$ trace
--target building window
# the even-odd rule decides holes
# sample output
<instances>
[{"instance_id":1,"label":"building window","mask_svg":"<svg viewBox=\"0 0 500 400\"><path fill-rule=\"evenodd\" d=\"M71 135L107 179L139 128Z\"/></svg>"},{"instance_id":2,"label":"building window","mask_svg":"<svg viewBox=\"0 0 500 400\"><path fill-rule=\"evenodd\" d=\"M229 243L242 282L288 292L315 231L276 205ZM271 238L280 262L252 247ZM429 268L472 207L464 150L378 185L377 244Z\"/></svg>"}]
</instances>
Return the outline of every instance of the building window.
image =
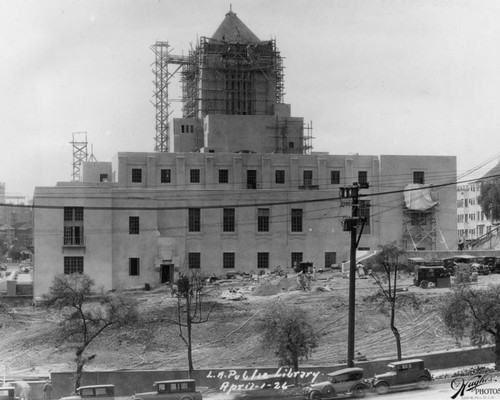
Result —
<instances>
[{"instance_id":1,"label":"building window","mask_svg":"<svg viewBox=\"0 0 500 400\"><path fill-rule=\"evenodd\" d=\"M188 253L188 268L191 269L200 269L201 267L201 254L198 252L192 252Z\"/></svg>"},{"instance_id":2,"label":"building window","mask_svg":"<svg viewBox=\"0 0 500 400\"><path fill-rule=\"evenodd\" d=\"M335 263L336 265L336 252L325 252L325 268L332 268Z\"/></svg>"},{"instance_id":3,"label":"building window","mask_svg":"<svg viewBox=\"0 0 500 400\"><path fill-rule=\"evenodd\" d=\"M99 181L102 182L108 182L108 174L100 174Z\"/></svg>"},{"instance_id":4,"label":"building window","mask_svg":"<svg viewBox=\"0 0 500 400\"><path fill-rule=\"evenodd\" d=\"M257 171L255 170L247 170L247 189L256 189L257 187Z\"/></svg>"},{"instance_id":5,"label":"building window","mask_svg":"<svg viewBox=\"0 0 500 400\"><path fill-rule=\"evenodd\" d=\"M360 218L364 218L364 221L363 234L369 234L370 232L370 201L368 200L359 200L359 216Z\"/></svg>"},{"instance_id":6,"label":"building window","mask_svg":"<svg viewBox=\"0 0 500 400\"><path fill-rule=\"evenodd\" d=\"M260 268L269 268L269 253L265 252L258 252L257 257L257 267Z\"/></svg>"},{"instance_id":7,"label":"building window","mask_svg":"<svg viewBox=\"0 0 500 400\"><path fill-rule=\"evenodd\" d=\"M129 275L132 276L139 276L140 274L140 259L138 258L129 258Z\"/></svg>"},{"instance_id":8,"label":"building window","mask_svg":"<svg viewBox=\"0 0 500 400\"><path fill-rule=\"evenodd\" d=\"M188 211L188 228L189 232L200 232L201 228L201 209L197 208L189 208Z\"/></svg>"},{"instance_id":9,"label":"building window","mask_svg":"<svg viewBox=\"0 0 500 400\"><path fill-rule=\"evenodd\" d=\"M289 148L292 149L295 147L294 144L294 142L289 142Z\"/></svg>"},{"instance_id":10,"label":"building window","mask_svg":"<svg viewBox=\"0 0 500 400\"><path fill-rule=\"evenodd\" d=\"M413 174L413 183L416 184L424 184L425 182L425 178L424 171L414 171Z\"/></svg>"},{"instance_id":11,"label":"building window","mask_svg":"<svg viewBox=\"0 0 500 400\"><path fill-rule=\"evenodd\" d=\"M291 231L294 232L302 232L303 218L303 210L301 209L291 209Z\"/></svg>"},{"instance_id":12,"label":"building window","mask_svg":"<svg viewBox=\"0 0 500 400\"><path fill-rule=\"evenodd\" d=\"M132 169L132 182L134 183L138 183L142 182L142 169L139 169L136 168Z\"/></svg>"},{"instance_id":13,"label":"building window","mask_svg":"<svg viewBox=\"0 0 500 400\"><path fill-rule=\"evenodd\" d=\"M311 170L306 170L304 171L303 172L303 184L305 187L309 187L312 186L313 182L313 171Z\"/></svg>"},{"instance_id":14,"label":"building window","mask_svg":"<svg viewBox=\"0 0 500 400\"><path fill-rule=\"evenodd\" d=\"M235 267L235 253L233 252L224 252L223 255L223 268L226 269L234 269Z\"/></svg>"},{"instance_id":15,"label":"building window","mask_svg":"<svg viewBox=\"0 0 500 400\"><path fill-rule=\"evenodd\" d=\"M200 183L200 170L198 169L191 169L190 172L190 183Z\"/></svg>"},{"instance_id":16,"label":"building window","mask_svg":"<svg viewBox=\"0 0 500 400\"><path fill-rule=\"evenodd\" d=\"M299 263L303 261L303 253L301 252L292 252L291 255L291 262L292 268L296 268L297 267Z\"/></svg>"},{"instance_id":17,"label":"building window","mask_svg":"<svg viewBox=\"0 0 500 400\"><path fill-rule=\"evenodd\" d=\"M229 181L229 171L226 169L220 169L219 172L219 183L228 183Z\"/></svg>"},{"instance_id":18,"label":"building window","mask_svg":"<svg viewBox=\"0 0 500 400\"><path fill-rule=\"evenodd\" d=\"M171 183L171 170L169 169L161 169L160 173L161 175L160 177L161 183Z\"/></svg>"},{"instance_id":19,"label":"building window","mask_svg":"<svg viewBox=\"0 0 500 400\"><path fill-rule=\"evenodd\" d=\"M129 234L139 234L139 230L140 226L139 225L139 217L137 216L130 216L129 219Z\"/></svg>"},{"instance_id":20,"label":"building window","mask_svg":"<svg viewBox=\"0 0 500 400\"><path fill-rule=\"evenodd\" d=\"M235 230L235 209L233 208L224 208L223 211L223 232L234 232Z\"/></svg>"},{"instance_id":21,"label":"building window","mask_svg":"<svg viewBox=\"0 0 500 400\"><path fill-rule=\"evenodd\" d=\"M362 185L364 184L368 184L368 180L367 171L358 171L358 184Z\"/></svg>"},{"instance_id":22,"label":"building window","mask_svg":"<svg viewBox=\"0 0 500 400\"><path fill-rule=\"evenodd\" d=\"M268 208L259 208L257 211L257 215L258 221L257 219L258 232L269 232L270 218L270 209Z\"/></svg>"},{"instance_id":23,"label":"building window","mask_svg":"<svg viewBox=\"0 0 500 400\"><path fill-rule=\"evenodd\" d=\"M336 170L332 171L331 172L331 184L340 184L340 171Z\"/></svg>"},{"instance_id":24,"label":"building window","mask_svg":"<svg viewBox=\"0 0 500 400\"><path fill-rule=\"evenodd\" d=\"M66 246L80 246L84 245L84 232L83 211L83 207L64 207L64 228L63 236L64 234L63 243Z\"/></svg>"},{"instance_id":25,"label":"building window","mask_svg":"<svg viewBox=\"0 0 500 400\"><path fill-rule=\"evenodd\" d=\"M275 173L275 183L278 184L284 184L285 182L285 170L276 170Z\"/></svg>"},{"instance_id":26,"label":"building window","mask_svg":"<svg viewBox=\"0 0 500 400\"><path fill-rule=\"evenodd\" d=\"M84 271L84 266L83 257L81 256L73 256L69 257L64 257L64 274L70 274L77 273L82 274Z\"/></svg>"}]
</instances>

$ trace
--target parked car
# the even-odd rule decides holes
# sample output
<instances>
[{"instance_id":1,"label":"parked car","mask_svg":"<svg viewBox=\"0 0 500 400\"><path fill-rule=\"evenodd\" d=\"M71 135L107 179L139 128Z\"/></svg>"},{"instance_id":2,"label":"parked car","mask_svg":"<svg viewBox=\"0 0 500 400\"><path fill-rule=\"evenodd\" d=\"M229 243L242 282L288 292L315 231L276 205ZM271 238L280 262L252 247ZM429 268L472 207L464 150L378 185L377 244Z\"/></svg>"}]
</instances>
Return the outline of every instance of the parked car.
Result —
<instances>
[{"instance_id":1,"label":"parked car","mask_svg":"<svg viewBox=\"0 0 500 400\"><path fill-rule=\"evenodd\" d=\"M19 400L19 397L16 397L15 394L15 388L13 387L0 387L0 400Z\"/></svg>"},{"instance_id":2,"label":"parked car","mask_svg":"<svg viewBox=\"0 0 500 400\"><path fill-rule=\"evenodd\" d=\"M401 361L394 362L388 365L390 371L375 376L372 381L372 386L378 394L386 394L390 389L399 388L397 389L415 387L421 389L427 388L432 378L430 371L426 368L424 368L424 361L421 359L410 359Z\"/></svg>"},{"instance_id":3,"label":"parked car","mask_svg":"<svg viewBox=\"0 0 500 400\"><path fill-rule=\"evenodd\" d=\"M108 384L104 384L102 385L96 385L82 386L78 388L75 395L64 397L60 400L79 400L84 399L99 398L99 400L114 400L114 385Z\"/></svg>"},{"instance_id":4,"label":"parked car","mask_svg":"<svg viewBox=\"0 0 500 400\"><path fill-rule=\"evenodd\" d=\"M350 396L358 398L361 398L365 396L369 386L369 382L363 378L363 369L358 367L352 367L343 369L327 374L329 380L309 385L304 388L304 394L309 400L332 399L341 396Z\"/></svg>"},{"instance_id":5,"label":"parked car","mask_svg":"<svg viewBox=\"0 0 500 400\"><path fill-rule=\"evenodd\" d=\"M483 258L483 263L482 261L483 266L487 266L490 271L490 273L500 273L500 257L499 257L488 256Z\"/></svg>"},{"instance_id":6,"label":"parked car","mask_svg":"<svg viewBox=\"0 0 500 400\"><path fill-rule=\"evenodd\" d=\"M450 272L442 266L438 266L416 265L414 271L414 282L415 286L419 286L424 289L428 288L430 283L437 287L449 287L449 282Z\"/></svg>"},{"instance_id":7,"label":"parked car","mask_svg":"<svg viewBox=\"0 0 500 400\"><path fill-rule=\"evenodd\" d=\"M472 263L471 266L471 272L477 272L478 274L487 275L490 273L490 268L482 262L484 262L484 257L476 257Z\"/></svg>"},{"instance_id":8,"label":"parked car","mask_svg":"<svg viewBox=\"0 0 500 400\"><path fill-rule=\"evenodd\" d=\"M202 395L200 391L196 390L196 383L194 379L180 379L178 380L172 380L158 381L153 384L155 391L140 393L138 393L132 396L132 400L202 400Z\"/></svg>"}]
</instances>

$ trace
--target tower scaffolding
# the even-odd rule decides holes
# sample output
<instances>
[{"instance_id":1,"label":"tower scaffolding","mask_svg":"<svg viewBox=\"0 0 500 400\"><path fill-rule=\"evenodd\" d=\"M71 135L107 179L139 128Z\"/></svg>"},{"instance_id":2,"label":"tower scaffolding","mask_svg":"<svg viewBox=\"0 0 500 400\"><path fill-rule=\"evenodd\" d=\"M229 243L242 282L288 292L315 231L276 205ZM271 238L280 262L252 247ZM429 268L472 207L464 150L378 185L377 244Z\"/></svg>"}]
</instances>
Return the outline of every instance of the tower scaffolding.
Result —
<instances>
[{"instance_id":1,"label":"tower scaffolding","mask_svg":"<svg viewBox=\"0 0 500 400\"><path fill-rule=\"evenodd\" d=\"M72 177L73 181L80 181L80 176L81 166L82 162L86 162L88 159L88 153L87 148L88 144L87 139L87 132L86 131L82 132L73 132L72 137L72 142L69 143L73 145L73 170Z\"/></svg>"},{"instance_id":2,"label":"tower scaffolding","mask_svg":"<svg viewBox=\"0 0 500 400\"><path fill-rule=\"evenodd\" d=\"M182 65L186 64L187 60L186 56L172 55L170 51L170 46L168 42L162 41L157 41L151 48L155 55L155 59L153 73L155 78L153 82L154 84L154 90L153 94L154 100L152 102L156 110L156 118L155 131L156 129L154 151L159 152L169 152L169 128L168 119L171 115L168 89L171 80ZM169 64L178 65L174 72L170 73L169 68Z\"/></svg>"}]
</instances>

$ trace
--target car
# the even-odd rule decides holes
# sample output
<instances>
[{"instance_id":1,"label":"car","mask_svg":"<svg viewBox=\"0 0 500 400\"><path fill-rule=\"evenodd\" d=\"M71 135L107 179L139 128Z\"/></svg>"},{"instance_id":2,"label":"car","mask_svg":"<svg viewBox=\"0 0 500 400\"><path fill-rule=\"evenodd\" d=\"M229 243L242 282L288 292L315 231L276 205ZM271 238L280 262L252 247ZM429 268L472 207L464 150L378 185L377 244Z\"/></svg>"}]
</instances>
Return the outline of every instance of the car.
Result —
<instances>
[{"instance_id":1,"label":"car","mask_svg":"<svg viewBox=\"0 0 500 400\"><path fill-rule=\"evenodd\" d=\"M133 395L131 400L202 400L202 395L200 391L196 389L196 383L194 379L179 379L175 380L168 380L158 381L153 384L155 391L139 393Z\"/></svg>"},{"instance_id":2,"label":"car","mask_svg":"<svg viewBox=\"0 0 500 400\"><path fill-rule=\"evenodd\" d=\"M483 258L483 260L482 265L488 267L488 268L491 273L500 273L500 257L487 256Z\"/></svg>"},{"instance_id":3,"label":"car","mask_svg":"<svg viewBox=\"0 0 500 400\"><path fill-rule=\"evenodd\" d=\"M99 398L99 400L114 400L114 385L108 384L103 384L99 385L82 386L76 389L75 395L60 398L62 400L77 400L86 399Z\"/></svg>"},{"instance_id":4,"label":"car","mask_svg":"<svg viewBox=\"0 0 500 400\"><path fill-rule=\"evenodd\" d=\"M415 387L421 389L426 389L429 385L432 378L430 371L426 368L424 368L424 361L421 359L411 359L407 360L398 361L388 364L389 371L383 374L375 375L371 383L372 386L378 394L385 394L391 389L396 389Z\"/></svg>"},{"instance_id":5,"label":"car","mask_svg":"<svg viewBox=\"0 0 500 400\"><path fill-rule=\"evenodd\" d=\"M450 287L450 272L442 266L438 266L416 265L414 271L414 282L415 286L419 286L424 289L428 288L431 282L435 287Z\"/></svg>"},{"instance_id":6,"label":"car","mask_svg":"<svg viewBox=\"0 0 500 400\"><path fill-rule=\"evenodd\" d=\"M329 380L312 384L304 388L304 394L307 399L312 400L319 400L332 399L340 396L344 397L346 396L358 398L364 397L369 387L369 381L363 378L363 369L358 367L352 367L350 368L346 368L327 374Z\"/></svg>"},{"instance_id":7,"label":"car","mask_svg":"<svg viewBox=\"0 0 500 400\"><path fill-rule=\"evenodd\" d=\"M8 387L3 386L5 387L0 387L0 400L19 400L20 398L16 396L15 395L15 388L6 386Z\"/></svg>"}]
</instances>

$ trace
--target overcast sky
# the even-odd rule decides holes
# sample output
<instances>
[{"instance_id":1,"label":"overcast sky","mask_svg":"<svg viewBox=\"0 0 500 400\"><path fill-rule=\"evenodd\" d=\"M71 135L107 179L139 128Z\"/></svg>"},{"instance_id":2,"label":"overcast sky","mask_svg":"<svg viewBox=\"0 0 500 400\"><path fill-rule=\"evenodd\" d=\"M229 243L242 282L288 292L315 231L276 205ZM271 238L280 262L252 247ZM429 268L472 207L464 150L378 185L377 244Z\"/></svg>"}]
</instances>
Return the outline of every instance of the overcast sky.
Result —
<instances>
[{"instance_id":1,"label":"overcast sky","mask_svg":"<svg viewBox=\"0 0 500 400\"><path fill-rule=\"evenodd\" d=\"M100 161L109 161L117 151L152 151L154 147L155 111L152 105L154 53L149 48L158 40L169 41L175 54L186 53L200 36L212 36L232 4L232 11L263 41L274 37L285 61L285 102L292 104L292 115L313 122L314 150L330 153L448 155L457 155L459 174L499 155L500 103L500 1L493 0L227 0L0 0L0 182L6 182L7 193L20 193L32 197L34 186L53 186L58 181L72 180L72 133L86 131L89 144L93 144L93 154ZM172 106L180 110L178 102Z\"/></svg>"}]
</instances>

